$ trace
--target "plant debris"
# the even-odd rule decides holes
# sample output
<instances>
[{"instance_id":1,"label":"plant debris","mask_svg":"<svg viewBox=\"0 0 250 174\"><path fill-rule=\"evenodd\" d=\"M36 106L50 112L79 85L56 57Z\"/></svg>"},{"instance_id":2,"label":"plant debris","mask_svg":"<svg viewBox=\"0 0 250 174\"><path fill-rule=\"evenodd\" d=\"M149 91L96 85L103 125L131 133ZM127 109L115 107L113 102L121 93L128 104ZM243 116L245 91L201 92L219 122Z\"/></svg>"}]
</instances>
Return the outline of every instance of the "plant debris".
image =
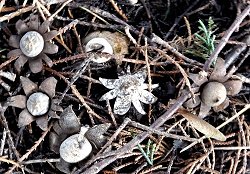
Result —
<instances>
[{"instance_id":1,"label":"plant debris","mask_svg":"<svg viewBox=\"0 0 250 174\"><path fill-rule=\"evenodd\" d=\"M241 174L250 173L249 151L250 139L249 126L250 92L249 39L249 23L250 3L244 0L225 1L175 1L117 0L95 0L83 1L61 0L38 0L34 1L2 0L0 4L0 122L0 173L70 173L74 174L121 173L177 173L236 173Z\"/></svg>"},{"instance_id":2,"label":"plant debris","mask_svg":"<svg viewBox=\"0 0 250 174\"><path fill-rule=\"evenodd\" d=\"M186 118L191 125L200 132L204 134L205 134L206 137L210 138L210 137L221 141L225 141L226 139L226 138L221 132L211 125L197 116L194 115L190 113L186 110L184 109L179 109L178 111L182 116Z\"/></svg>"},{"instance_id":3,"label":"plant debris","mask_svg":"<svg viewBox=\"0 0 250 174\"><path fill-rule=\"evenodd\" d=\"M10 91L10 87L11 89L10 85L8 85L4 80L3 81L1 77L3 77L13 82L14 80L15 82L16 74L9 72L0 71L0 84L5 90Z\"/></svg>"}]
</instances>

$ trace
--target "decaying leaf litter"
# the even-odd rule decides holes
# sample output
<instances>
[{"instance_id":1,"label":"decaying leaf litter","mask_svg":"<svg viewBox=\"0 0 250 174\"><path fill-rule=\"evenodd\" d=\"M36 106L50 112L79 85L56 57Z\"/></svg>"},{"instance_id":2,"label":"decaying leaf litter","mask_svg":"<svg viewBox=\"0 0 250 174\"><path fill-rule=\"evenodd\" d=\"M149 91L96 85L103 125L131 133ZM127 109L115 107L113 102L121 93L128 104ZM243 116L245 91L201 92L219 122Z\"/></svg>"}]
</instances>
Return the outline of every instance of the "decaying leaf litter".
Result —
<instances>
[{"instance_id":1,"label":"decaying leaf litter","mask_svg":"<svg viewBox=\"0 0 250 174\"><path fill-rule=\"evenodd\" d=\"M0 173L113 173L250 173L249 86L250 81L249 60L249 18L250 6L247 1L241 0L224 3L207 1L148 1L95 1L49 0L28 2L8 1L0 2L1 57L0 72L1 112Z\"/></svg>"}]
</instances>

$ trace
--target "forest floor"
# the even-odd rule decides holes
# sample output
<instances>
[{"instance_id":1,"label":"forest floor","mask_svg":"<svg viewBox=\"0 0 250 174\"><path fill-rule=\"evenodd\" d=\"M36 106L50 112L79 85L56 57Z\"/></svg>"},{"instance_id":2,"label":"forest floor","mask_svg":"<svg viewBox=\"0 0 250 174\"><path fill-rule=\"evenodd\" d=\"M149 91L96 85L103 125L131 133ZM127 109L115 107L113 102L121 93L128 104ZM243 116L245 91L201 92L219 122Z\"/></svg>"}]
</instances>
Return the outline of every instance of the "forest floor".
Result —
<instances>
[{"instance_id":1,"label":"forest floor","mask_svg":"<svg viewBox=\"0 0 250 174\"><path fill-rule=\"evenodd\" d=\"M250 173L250 57L250 3L246 0L217 1L213 0L157 0L153 1L141 0L137 1L129 0L28 0L1 0L0 5L0 138L0 173L78 173L95 174L135 173L178 174L186 173L241 174ZM36 45L31 44L38 36L28 38L29 31L36 31L43 40ZM75 143L62 148L63 143L76 133ZM105 39L91 45L89 41L95 38ZM92 147L84 159L82 153L87 153L88 141ZM84 136L80 127L90 127ZM22 46L26 36L29 44ZM73 157L67 160L62 153ZM70 163L78 157L82 159ZM39 53L32 57L33 51ZM111 46L111 52L105 50ZM30 48L29 53L23 51Z\"/></svg>"}]
</instances>

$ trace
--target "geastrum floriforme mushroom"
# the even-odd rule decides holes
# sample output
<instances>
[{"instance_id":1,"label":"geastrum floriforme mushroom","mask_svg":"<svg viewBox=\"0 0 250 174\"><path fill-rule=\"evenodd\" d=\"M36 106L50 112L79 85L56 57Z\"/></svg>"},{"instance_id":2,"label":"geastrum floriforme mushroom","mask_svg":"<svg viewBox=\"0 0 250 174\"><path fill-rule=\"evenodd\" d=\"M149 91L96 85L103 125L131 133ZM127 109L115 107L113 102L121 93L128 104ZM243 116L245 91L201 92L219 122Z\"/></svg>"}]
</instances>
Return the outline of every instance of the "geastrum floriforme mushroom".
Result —
<instances>
[{"instance_id":1,"label":"geastrum floriforme mushroom","mask_svg":"<svg viewBox=\"0 0 250 174\"><path fill-rule=\"evenodd\" d=\"M81 127L80 122L78 118L72 108L72 105L71 105L66 108L63 111L60 115L60 118L54 123L53 127L53 131L50 132L50 137L49 135L50 143L50 149L56 153L59 153L59 149L60 145L64 139L66 139L68 136L79 132Z\"/></svg>"},{"instance_id":2,"label":"geastrum floriforme mushroom","mask_svg":"<svg viewBox=\"0 0 250 174\"><path fill-rule=\"evenodd\" d=\"M87 157L89 156L92 151L92 146L88 139L83 135L87 132L88 128L84 127L81 127L81 129L79 133L72 135L66 139L64 140L60 146L59 153L60 151L60 157L65 161L69 163L76 163L81 161Z\"/></svg>"},{"instance_id":3,"label":"geastrum floriforme mushroom","mask_svg":"<svg viewBox=\"0 0 250 174\"><path fill-rule=\"evenodd\" d=\"M62 111L62 108L58 105L56 103L56 99L54 99L57 81L54 77L50 77L44 80L38 88L38 85L33 82L29 79L25 77L20 77L21 82L25 95L19 95L13 96L8 99L8 105L11 106L23 109L19 115L18 122L18 126L21 127L25 126L36 120L37 125L43 130L46 130L48 125L49 118L59 118L59 117L56 113L56 111Z\"/></svg>"},{"instance_id":4,"label":"geastrum floriforme mushroom","mask_svg":"<svg viewBox=\"0 0 250 174\"><path fill-rule=\"evenodd\" d=\"M113 33L108 31L95 31L86 36L83 40L83 44L85 45L85 51L88 52L92 52L113 54L119 56L120 56L124 55L128 53L128 39L120 33L116 32ZM103 63L109 60L110 58L110 56L101 55L97 55L90 59L94 62L99 63Z\"/></svg>"},{"instance_id":5,"label":"geastrum floriforme mushroom","mask_svg":"<svg viewBox=\"0 0 250 174\"><path fill-rule=\"evenodd\" d=\"M64 113L56 123L59 124L54 124L53 128L55 132L52 131L50 134L50 149L56 153L60 153L60 162L56 163L57 169L64 173L70 173L70 165L76 163L80 162L87 158L94 151L100 149L107 141L107 137L104 135L107 131L111 124L109 123L102 124L96 125L90 128L89 126L83 126L81 127L77 117L72 109L72 108L67 107L67 113L63 111ZM59 130L60 134L56 134ZM71 118L66 118L67 115ZM68 127L71 130L67 130ZM72 123L72 125L69 124ZM65 119L60 119L63 118Z\"/></svg>"},{"instance_id":6,"label":"geastrum floriforme mushroom","mask_svg":"<svg viewBox=\"0 0 250 174\"><path fill-rule=\"evenodd\" d=\"M200 103L200 109L199 116L203 118L208 115L209 112L212 107L214 109L213 110L217 112L222 110L226 108L229 104L229 100L228 96L233 96L237 95L240 91L242 87L242 81L240 80L229 79L232 77L226 73L226 69L224 60L220 58L218 58L214 68L210 76L208 78L206 73L202 71L197 74L190 73L189 76L192 79L196 86L195 92L199 92L200 96L196 95L195 100L193 103L193 99L189 99L184 105L189 108L193 108L199 105Z\"/></svg>"},{"instance_id":7,"label":"geastrum floriforme mushroom","mask_svg":"<svg viewBox=\"0 0 250 174\"><path fill-rule=\"evenodd\" d=\"M87 126L81 126L79 119L76 115L72 109L71 105L66 108L63 111L60 115L60 118L54 122L53 128L50 134L49 139L50 149L56 153L60 155L60 161L56 163L57 169L64 173L70 173L70 164L77 163L83 160L89 156L93 150L101 148L107 141L107 137L104 135L107 131L111 124L109 123L102 124L96 125L90 128Z\"/></svg>"},{"instance_id":8,"label":"geastrum floriforme mushroom","mask_svg":"<svg viewBox=\"0 0 250 174\"><path fill-rule=\"evenodd\" d=\"M141 101L142 102L146 104L150 104L154 103L157 99L157 97L156 97L148 91L145 89L148 89L148 84L144 83L146 79L146 72L142 70L137 72L133 74L130 73L130 69L128 66L127 70L127 74L119 76L118 75L118 79L109 79L99 78L100 82L106 87L112 90L104 94L100 99L100 101L106 100L110 100L116 98L116 100L114 106L114 113L116 114L123 115L129 111L132 102L138 112L142 114L146 114L141 105ZM158 87L158 84L153 84L151 89Z\"/></svg>"},{"instance_id":9,"label":"geastrum floriforme mushroom","mask_svg":"<svg viewBox=\"0 0 250 174\"><path fill-rule=\"evenodd\" d=\"M45 54L53 54L58 52L58 46L49 41L56 36L58 32L54 30L47 32L50 22L45 20L41 25L37 15L31 15L29 22L26 23L22 20L18 20L16 23L16 28L18 35L11 35L9 39L9 45L17 49L15 49L9 52L7 56L8 58L13 57L18 57L14 65L17 71L20 72L22 68L27 61L29 62L29 66L32 73L37 73L41 71L43 67L42 60L50 67L53 65L52 60Z\"/></svg>"},{"instance_id":10,"label":"geastrum floriforme mushroom","mask_svg":"<svg viewBox=\"0 0 250 174\"><path fill-rule=\"evenodd\" d=\"M63 111L60 115L60 119L56 120L53 126L53 130L50 133L50 138L49 136L50 142L50 149L56 153L59 153L59 148L62 142L68 137L73 134L76 134L80 132L81 126L79 119L76 115L72 108L72 104L63 110ZM90 128L86 126L83 127L88 129L85 133L84 131L84 136L89 140L94 147L96 149L97 149L101 148L104 143L105 143L107 138L102 134L106 133L111 124L109 123L104 123L106 124L102 124L96 125Z\"/></svg>"},{"instance_id":11,"label":"geastrum floriforme mushroom","mask_svg":"<svg viewBox=\"0 0 250 174\"><path fill-rule=\"evenodd\" d=\"M111 124L110 123L106 123L104 124L100 124L90 128L89 126L83 126L80 128L80 132L70 136L63 141L62 142L59 149L60 157L65 161L69 163L76 163L81 161L88 157L92 151L93 147L95 149L99 149L106 143L107 139L107 137L103 135L106 133L109 128Z\"/></svg>"}]
</instances>

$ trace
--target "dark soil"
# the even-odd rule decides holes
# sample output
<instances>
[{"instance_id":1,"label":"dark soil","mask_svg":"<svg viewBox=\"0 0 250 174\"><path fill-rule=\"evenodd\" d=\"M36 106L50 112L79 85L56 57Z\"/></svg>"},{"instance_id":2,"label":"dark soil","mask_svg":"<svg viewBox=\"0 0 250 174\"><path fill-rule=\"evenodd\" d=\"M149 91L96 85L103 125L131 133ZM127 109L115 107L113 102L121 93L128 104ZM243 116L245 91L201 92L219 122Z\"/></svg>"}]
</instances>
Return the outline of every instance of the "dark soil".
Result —
<instances>
[{"instance_id":1,"label":"dark soil","mask_svg":"<svg viewBox=\"0 0 250 174\"><path fill-rule=\"evenodd\" d=\"M207 57L202 58L192 53L194 50L199 52L200 47L195 47L196 38L195 33L202 34L199 29L199 19L207 26L210 17L214 22L213 35L215 35L215 49L223 40L233 22L250 6L248 1L244 0L219 1L215 0L178 0L157 0L153 1L141 0L133 6L125 0L76 0L71 2L62 0L40 0L32 6L32 0L23 5L23 1L13 0L2 0L0 4L0 71L9 72L16 74L15 82L0 76L0 84L7 83L10 87L9 91L0 85L0 108L1 112L0 121L0 173L62 173L62 169L57 166L61 156L51 150L49 135L57 119L51 117L47 131L42 131L35 122L23 127L18 127L18 118L22 109L8 106L9 97L17 95L25 95L20 80L20 76L28 77L32 81L40 85L42 81L51 76L57 79L56 94L55 98L60 99L68 86L69 88L66 94L58 104L64 109L71 105L81 124L92 126L104 123L112 123L105 135L110 142L102 148L95 149L87 159L75 164L70 164L68 169L73 173L101 173L105 174L126 173L170 173L215 173L250 173L250 127L249 94L250 88L249 43L243 39L249 37L250 18L248 9L248 15L244 17L230 37L226 44L219 53L219 57L225 60L231 59L229 55L237 52L236 48L247 47L237 56L232 58L232 62L227 69L227 73L232 67L236 67L234 75L239 74L244 76L243 85L240 92L234 96L229 96L230 102L228 107L218 112L211 110L204 120L215 127L225 122L244 108L243 112L219 130L228 138L223 142L211 138L206 138L183 152L181 150L204 135L195 130L177 111L190 96L185 76L180 70L180 66L187 75L191 73L198 73L204 69L205 62L211 61L210 53ZM53 62L53 67L48 67L45 63L42 71L35 74L31 72L27 62L19 73L15 68L14 63L18 57L7 58L7 54L13 49L8 43L11 35L17 34L15 24L20 19L28 22L28 17L33 14L38 15L40 21L44 21L42 14L47 19L58 10L60 11L53 19L49 30L56 30L60 32L53 41L59 48L58 52L49 56ZM125 115L113 114L114 98L108 103L98 100L109 90L98 81L100 77L110 79L117 79L129 65L132 74L144 69L151 70L145 82L160 85L151 92L159 99L151 105L142 104L147 114L143 116L132 106ZM79 74L80 67L83 61L89 59L90 55L84 52L83 38L93 31L101 31L120 32L125 36L129 35L124 31L127 26L131 35L128 44L128 54L122 55L106 55L111 60L100 64L91 62L83 73ZM156 147L152 166L138 148L139 145L145 152L147 148L152 149L154 143ZM166 47L153 40L154 34L170 45ZM194 115L198 115L200 105L188 111ZM208 69L208 74L212 73L215 62ZM70 87L69 83L75 75L77 79ZM56 2L50 5L42 4L43 1ZM77 18L76 25L69 25ZM79 94L71 90L72 85ZM131 38L135 38L136 44L132 42ZM126 125L127 118L132 120ZM163 135L163 133L171 133L171 135ZM193 81L189 79L193 88Z\"/></svg>"}]
</instances>

